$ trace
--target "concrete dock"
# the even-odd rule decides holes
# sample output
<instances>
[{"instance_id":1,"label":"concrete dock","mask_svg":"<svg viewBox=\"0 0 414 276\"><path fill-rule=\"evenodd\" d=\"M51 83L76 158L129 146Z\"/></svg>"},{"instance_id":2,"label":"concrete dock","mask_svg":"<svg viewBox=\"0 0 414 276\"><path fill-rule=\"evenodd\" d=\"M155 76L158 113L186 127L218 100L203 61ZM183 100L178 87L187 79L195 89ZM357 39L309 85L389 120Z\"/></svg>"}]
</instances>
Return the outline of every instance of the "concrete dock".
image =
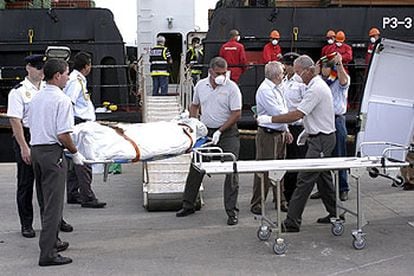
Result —
<instances>
[{"instance_id":1,"label":"concrete dock","mask_svg":"<svg viewBox=\"0 0 414 276\"><path fill-rule=\"evenodd\" d=\"M241 175L239 199L240 211L238 226L227 226L222 194L223 176L206 177L204 197L206 205L196 214L183 218L175 218L175 212L148 212L142 207L143 201L140 163L123 165L123 174L110 176L108 182L103 182L102 175L95 175L93 187L99 199L109 203L105 209L88 209L65 203L64 217L76 229L71 233L61 233L61 238L70 243L70 248L61 254L72 258L74 263L59 267L41 267L37 266L39 253L38 240L40 227L39 210L34 200L36 238L30 239L21 237L15 200L16 181L15 176L16 172L15 163L0 163L0 275L414 275L414 222L414 196L414 192L392 187L390 181L382 178L371 179L366 173L361 179L363 211L368 223L363 229L367 234L367 246L362 250L355 250L352 245L351 231L356 228L356 217L346 214L345 233L341 236L332 236L330 225L318 225L315 219L327 215L320 200L309 200L304 213L301 232L284 234L288 247L286 254L279 256L274 254L272 249L274 234L268 242L259 241L255 234L260 224L249 211L249 203L252 191L253 175ZM350 199L346 202L347 206L355 205L355 183L351 181ZM271 211L273 205L269 197L267 208Z\"/></svg>"}]
</instances>

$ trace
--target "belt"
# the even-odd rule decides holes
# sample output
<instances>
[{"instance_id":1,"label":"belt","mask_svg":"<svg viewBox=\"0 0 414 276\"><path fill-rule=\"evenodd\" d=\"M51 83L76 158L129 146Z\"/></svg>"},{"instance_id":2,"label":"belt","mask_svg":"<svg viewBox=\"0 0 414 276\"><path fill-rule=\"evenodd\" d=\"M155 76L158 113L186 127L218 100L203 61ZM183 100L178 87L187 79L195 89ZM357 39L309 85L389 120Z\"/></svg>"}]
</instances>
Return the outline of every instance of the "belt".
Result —
<instances>
[{"instance_id":1,"label":"belt","mask_svg":"<svg viewBox=\"0 0 414 276\"><path fill-rule=\"evenodd\" d=\"M259 126L259 128L260 128L265 132L270 134L277 133L284 133L284 131L282 131L270 128Z\"/></svg>"},{"instance_id":2,"label":"belt","mask_svg":"<svg viewBox=\"0 0 414 276\"><path fill-rule=\"evenodd\" d=\"M328 136L334 134L334 132L327 134L320 132L316 134L309 134L308 136L311 138L316 137L320 135Z\"/></svg>"},{"instance_id":3,"label":"belt","mask_svg":"<svg viewBox=\"0 0 414 276\"><path fill-rule=\"evenodd\" d=\"M335 115L335 118L337 118L345 116L345 114L341 114L343 115Z\"/></svg>"},{"instance_id":4,"label":"belt","mask_svg":"<svg viewBox=\"0 0 414 276\"><path fill-rule=\"evenodd\" d=\"M47 147L58 146L62 148L64 148L63 146L58 144L59 143L54 143L52 144L42 144L32 145L31 147L35 148L36 147Z\"/></svg>"}]
</instances>

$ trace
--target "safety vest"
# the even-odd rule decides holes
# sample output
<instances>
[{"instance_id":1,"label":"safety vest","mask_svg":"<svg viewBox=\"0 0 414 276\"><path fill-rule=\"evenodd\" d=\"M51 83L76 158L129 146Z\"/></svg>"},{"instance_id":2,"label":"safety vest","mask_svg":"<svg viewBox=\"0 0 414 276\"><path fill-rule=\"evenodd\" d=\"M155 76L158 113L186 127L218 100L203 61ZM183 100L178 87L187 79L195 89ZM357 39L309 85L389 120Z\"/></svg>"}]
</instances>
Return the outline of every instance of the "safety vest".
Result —
<instances>
[{"instance_id":1,"label":"safety vest","mask_svg":"<svg viewBox=\"0 0 414 276\"><path fill-rule=\"evenodd\" d=\"M157 45L150 50L150 64L151 62L150 71L150 75L153 76L169 76L168 67L169 67L168 62L168 61L171 57L171 55L167 47L161 45Z\"/></svg>"},{"instance_id":2,"label":"safety vest","mask_svg":"<svg viewBox=\"0 0 414 276\"><path fill-rule=\"evenodd\" d=\"M202 72L200 68L200 66L196 66L202 63L203 53L204 52L200 49L195 49L194 47L190 47L188 50L187 55L187 62L191 67L192 68L191 71L192 75L200 75Z\"/></svg>"}]
</instances>

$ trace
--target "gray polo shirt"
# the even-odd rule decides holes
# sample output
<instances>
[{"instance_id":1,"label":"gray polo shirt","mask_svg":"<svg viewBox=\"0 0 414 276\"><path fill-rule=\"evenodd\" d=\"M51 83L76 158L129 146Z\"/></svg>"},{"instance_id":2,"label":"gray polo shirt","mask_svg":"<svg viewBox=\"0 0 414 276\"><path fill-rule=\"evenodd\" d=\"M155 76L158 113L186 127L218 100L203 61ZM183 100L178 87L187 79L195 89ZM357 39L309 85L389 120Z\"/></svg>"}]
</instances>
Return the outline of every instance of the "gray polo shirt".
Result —
<instances>
[{"instance_id":1,"label":"gray polo shirt","mask_svg":"<svg viewBox=\"0 0 414 276\"><path fill-rule=\"evenodd\" d=\"M64 94L61 89L54 85L46 84L45 88L41 89L37 95L31 100L28 118L31 136L30 145L61 144L57 136L64 133L72 132L74 125L73 107L70 98Z\"/></svg>"},{"instance_id":2,"label":"gray polo shirt","mask_svg":"<svg viewBox=\"0 0 414 276\"><path fill-rule=\"evenodd\" d=\"M317 76L312 79L308 85L307 90L304 95L303 99L300 103L297 109L305 114L303 121L305 130L309 134L316 134L320 133L329 134L335 132L335 122L334 120L335 116L333 108L333 103L331 90L324 80L319 76Z\"/></svg>"},{"instance_id":3,"label":"gray polo shirt","mask_svg":"<svg viewBox=\"0 0 414 276\"><path fill-rule=\"evenodd\" d=\"M228 79L227 80L224 85L219 85L214 89L210 83L209 77L199 80L195 87L193 99L192 103L201 107L201 115L200 120L209 128L219 128L229 119L231 112L241 110L242 106L242 99L240 90L236 83Z\"/></svg>"}]
</instances>

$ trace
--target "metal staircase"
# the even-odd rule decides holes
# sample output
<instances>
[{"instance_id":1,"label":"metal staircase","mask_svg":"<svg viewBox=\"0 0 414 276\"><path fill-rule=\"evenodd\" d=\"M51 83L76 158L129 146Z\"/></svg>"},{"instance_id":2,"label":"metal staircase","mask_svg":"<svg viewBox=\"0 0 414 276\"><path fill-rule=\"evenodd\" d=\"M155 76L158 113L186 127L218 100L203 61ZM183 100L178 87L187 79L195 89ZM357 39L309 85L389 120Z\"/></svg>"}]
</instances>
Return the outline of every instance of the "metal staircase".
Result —
<instances>
[{"instance_id":1,"label":"metal staircase","mask_svg":"<svg viewBox=\"0 0 414 276\"><path fill-rule=\"evenodd\" d=\"M143 183L144 207L148 210L177 210L181 208L183 191L191 160L191 154L185 154L162 160L144 162L143 169ZM187 104L188 100L187 92L191 91L191 87L186 88L186 82L182 81L177 85L169 84L169 96L149 96L147 91L152 91L151 86L147 84L146 79L151 80L148 74L145 74L144 65L141 69L140 87L142 88L141 94L143 101L143 122L169 121L179 115ZM185 79L184 72L182 72L182 79Z\"/></svg>"}]
</instances>

